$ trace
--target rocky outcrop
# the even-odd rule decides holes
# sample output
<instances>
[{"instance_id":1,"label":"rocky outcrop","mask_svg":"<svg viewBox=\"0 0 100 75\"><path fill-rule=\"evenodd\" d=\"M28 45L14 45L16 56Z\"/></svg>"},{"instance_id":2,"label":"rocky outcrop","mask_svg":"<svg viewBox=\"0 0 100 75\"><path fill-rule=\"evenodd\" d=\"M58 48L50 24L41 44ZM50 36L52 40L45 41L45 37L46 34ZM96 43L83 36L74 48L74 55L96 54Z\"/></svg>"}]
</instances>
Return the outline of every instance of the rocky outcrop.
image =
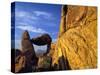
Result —
<instances>
[{"instance_id":1,"label":"rocky outcrop","mask_svg":"<svg viewBox=\"0 0 100 75\"><path fill-rule=\"evenodd\" d=\"M33 46L31 40L30 42L30 37L28 31L25 31L22 36L22 41L21 42L22 46L22 50L13 50L15 53L15 59L14 57L15 61L12 65L15 65L15 71L13 72L18 73L22 73L35 71L38 61L38 57L37 57ZM13 54L14 54L14 53L13 52Z\"/></svg>"},{"instance_id":2,"label":"rocky outcrop","mask_svg":"<svg viewBox=\"0 0 100 75\"><path fill-rule=\"evenodd\" d=\"M42 35L35 38L32 38L31 41L33 44L40 46L47 45L47 50L45 54L43 55L47 55L49 53L51 45L52 39L49 34L42 34Z\"/></svg>"},{"instance_id":3,"label":"rocky outcrop","mask_svg":"<svg viewBox=\"0 0 100 75\"><path fill-rule=\"evenodd\" d=\"M61 70L72 69L79 69L96 68L97 66L97 8L95 7L78 6L68 6L64 5L62 8L62 13L61 17L60 30L58 38L55 49L55 52L54 50L52 61L53 59L52 65L53 65L55 69Z\"/></svg>"},{"instance_id":4,"label":"rocky outcrop","mask_svg":"<svg viewBox=\"0 0 100 75\"><path fill-rule=\"evenodd\" d=\"M15 62L15 73L17 73L24 72L25 66L25 56L22 56L20 55L16 57Z\"/></svg>"},{"instance_id":5,"label":"rocky outcrop","mask_svg":"<svg viewBox=\"0 0 100 75\"><path fill-rule=\"evenodd\" d=\"M31 40L28 32L27 29L25 32L24 30L24 34L23 32L21 43L22 47L22 51L18 50L16 50L15 55L15 57L16 55L14 64L15 66L15 72L17 73L22 72L20 73L28 72L32 72L35 71L33 72L40 71L47 71L51 70L52 58L51 56L47 56L47 54L49 54L51 48L51 44L52 40L50 36L47 34L45 34L36 38L32 38ZM47 51L44 55L40 57L36 56L35 50L34 49L33 44L39 45L39 46L43 45L47 45Z\"/></svg>"},{"instance_id":6,"label":"rocky outcrop","mask_svg":"<svg viewBox=\"0 0 100 75\"><path fill-rule=\"evenodd\" d=\"M30 40L30 36L27 30L25 31L24 32L22 36L22 41L21 42L22 48L22 52L29 57L31 57L32 59L33 55L35 58L36 56L34 49L34 48L31 41ZM25 54L26 52L27 54ZM30 54L28 54L28 53L29 53ZM29 55L30 55L31 56L29 56ZM29 58L29 59L30 59L31 58Z\"/></svg>"},{"instance_id":7,"label":"rocky outcrop","mask_svg":"<svg viewBox=\"0 0 100 75\"><path fill-rule=\"evenodd\" d=\"M25 55L25 63L24 72L32 72L33 71L32 67L35 67L37 65L38 59L35 52L34 48L31 41L30 42L30 37L28 31L27 30L25 31L24 32L22 36L22 43L21 41L22 47L22 53L24 57Z\"/></svg>"},{"instance_id":8,"label":"rocky outcrop","mask_svg":"<svg viewBox=\"0 0 100 75\"><path fill-rule=\"evenodd\" d=\"M56 46L56 42L52 43L51 44L51 48L49 54L48 52L48 56L52 57L53 59L53 54Z\"/></svg>"},{"instance_id":9,"label":"rocky outcrop","mask_svg":"<svg viewBox=\"0 0 100 75\"><path fill-rule=\"evenodd\" d=\"M46 55L41 56L39 57L38 66L37 67L38 71L49 71L54 70L52 66L52 63L53 53L55 49L55 44L57 43L52 43L51 46L49 53Z\"/></svg>"},{"instance_id":10,"label":"rocky outcrop","mask_svg":"<svg viewBox=\"0 0 100 75\"><path fill-rule=\"evenodd\" d=\"M11 60L11 68L12 72L19 73L17 72L22 72L22 71L25 66L25 56L22 56L22 51L18 49L11 49L11 56L12 54L11 58L12 62Z\"/></svg>"},{"instance_id":11,"label":"rocky outcrop","mask_svg":"<svg viewBox=\"0 0 100 75\"><path fill-rule=\"evenodd\" d=\"M15 62L11 64L14 65L15 65L15 72L22 72L45 71L61 70L82 69L96 68L97 66L97 8L95 7L77 6L70 6L63 5L65 6L62 6L61 20L60 25L60 29L59 34L57 40L57 42L53 43L51 43L51 37L47 36L48 37L44 36L44 35L37 38L32 38L31 40L28 31L26 31L23 33L22 42L22 51L18 50L17 49L15 60ZM48 45L46 54L37 58L36 54L34 50L34 48L32 44L43 45L45 44Z\"/></svg>"},{"instance_id":12,"label":"rocky outcrop","mask_svg":"<svg viewBox=\"0 0 100 75\"><path fill-rule=\"evenodd\" d=\"M51 67L52 63L52 58L49 56L45 55L40 57L39 58L38 64L37 68L38 72L41 71L51 71L52 69L52 65Z\"/></svg>"}]
</instances>

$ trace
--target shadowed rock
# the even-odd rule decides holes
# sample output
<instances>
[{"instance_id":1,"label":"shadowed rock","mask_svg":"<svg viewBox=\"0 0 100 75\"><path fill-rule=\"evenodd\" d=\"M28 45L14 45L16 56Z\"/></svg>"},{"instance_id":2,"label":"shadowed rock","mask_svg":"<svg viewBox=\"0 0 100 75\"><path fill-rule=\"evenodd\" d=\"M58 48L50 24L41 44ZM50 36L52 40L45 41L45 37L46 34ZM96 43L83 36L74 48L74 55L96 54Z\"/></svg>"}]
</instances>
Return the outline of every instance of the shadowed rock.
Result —
<instances>
[{"instance_id":1,"label":"shadowed rock","mask_svg":"<svg viewBox=\"0 0 100 75\"><path fill-rule=\"evenodd\" d=\"M67 12L68 8L67 6L62 6L62 10L61 17L62 18L60 22L60 24L63 24L59 26L61 27L60 28L59 37L66 31L66 24L65 26L66 22L66 16L64 15L66 15L68 11ZM65 10L66 10L66 11L65 12Z\"/></svg>"},{"instance_id":2,"label":"shadowed rock","mask_svg":"<svg viewBox=\"0 0 100 75\"><path fill-rule=\"evenodd\" d=\"M13 72L18 73L21 72L25 66L25 56L22 56L22 53L21 50L18 49L12 49L11 54L12 54L12 57L11 58L13 58L12 60L14 61L11 62L12 70ZM15 57L14 57L15 56ZM14 58L13 57L14 57ZM14 60L13 59L14 59Z\"/></svg>"},{"instance_id":3,"label":"shadowed rock","mask_svg":"<svg viewBox=\"0 0 100 75\"><path fill-rule=\"evenodd\" d=\"M28 31L25 31L22 36L22 42L21 40L22 48L22 52L25 53L26 51L30 51L31 52L35 55L35 52L32 44L30 40L30 37Z\"/></svg>"},{"instance_id":4,"label":"shadowed rock","mask_svg":"<svg viewBox=\"0 0 100 75\"><path fill-rule=\"evenodd\" d=\"M25 57L25 65L24 72L32 72L32 66L36 66L37 61L38 63L38 58L37 58L35 53L34 48L31 41L30 42L30 37L28 31L25 31L22 36L22 43L21 41L22 45L22 52Z\"/></svg>"},{"instance_id":5,"label":"shadowed rock","mask_svg":"<svg viewBox=\"0 0 100 75\"><path fill-rule=\"evenodd\" d=\"M18 49L16 49L15 52L15 57L17 57L23 53Z\"/></svg>"},{"instance_id":6,"label":"shadowed rock","mask_svg":"<svg viewBox=\"0 0 100 75\"><path fill-rule=\"evenodd\" d=\"M58 61L59 65L59 70L71 70L71 68L67 59L66 57L65 59L63 55L62 57L60 57Z\"/></svg>"},{"instance_id":7,"label":"shadowed rock","mask_svg":"<svg viewBox=\"0 0 100 75\"><path fill-rule=\"evenodd\" d=\"M52 63L52 58L49 56L42 56L40 57L39 57L37 69L38 69L38 73L40 71L48 71L52 70L52 65L51 67Z\"/></svg>"},{"instance_id":8,"label":"shadowed rock","mask_svg":"<svg viewBox=\"0 0 100 75\"><path fill-rule=\"evenodd\" d=\"M39 46L46 45L47 45L47 52L45 54L49 53L49 52L51 45L52 39L49 34L44 34L35 38L32 38L31 41L32 43Z\"/></svg>"}]
</instances>

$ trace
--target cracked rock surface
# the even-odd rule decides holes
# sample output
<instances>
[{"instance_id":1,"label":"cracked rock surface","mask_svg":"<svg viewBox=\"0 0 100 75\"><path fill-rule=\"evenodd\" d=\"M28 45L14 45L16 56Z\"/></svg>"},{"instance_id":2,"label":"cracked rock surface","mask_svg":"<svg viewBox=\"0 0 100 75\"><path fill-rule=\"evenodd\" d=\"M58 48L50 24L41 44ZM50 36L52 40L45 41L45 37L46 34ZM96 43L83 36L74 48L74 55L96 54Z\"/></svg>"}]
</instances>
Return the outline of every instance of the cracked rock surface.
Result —
<instances>
[{"instance_id":1,"label":"cracked rock surface","mask_svg":"<svg viewBox=\"0 0 100 75\"><path fill-rule=\"evenodd\" d=\"M58 69L68 69L68 64L70 67L70 69L83 69L96 68L97 66L97 9L96 7L76 6L66 6L66 5L62 7L62 13L60 26L60 30L58 39L56 45L53 56L53 60L52 65L55 66L56 64L57 68ZM59 60L61 57L64 57L61 61L60 63ZM64 65L59 65L62 64Z\"/></svg>"}]
</instances>

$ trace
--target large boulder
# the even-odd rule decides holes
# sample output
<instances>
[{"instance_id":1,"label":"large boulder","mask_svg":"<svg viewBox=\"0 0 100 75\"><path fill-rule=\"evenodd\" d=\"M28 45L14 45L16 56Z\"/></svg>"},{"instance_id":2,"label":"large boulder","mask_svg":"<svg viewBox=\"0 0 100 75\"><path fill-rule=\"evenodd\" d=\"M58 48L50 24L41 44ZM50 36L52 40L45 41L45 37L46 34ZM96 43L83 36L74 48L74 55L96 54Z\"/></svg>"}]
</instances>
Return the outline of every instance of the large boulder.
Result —
<instances>
[{"instance_id":1,"label":"large boulder","mask_svg":"<svg viewBox=\"0 0 100 75\"><path fill-rule=\"evenodd\" d=\"M62 7L62 12L60 28L59 37L58 37L54 53L53 55L54 55L52 59L53 59L52 65L55 66L56 64L56 68L60 70L61 69L83 69L96 68L97 66L97 8L95 7L78 6L66 6L66 5Z\"/></svg>"}]
</instances>

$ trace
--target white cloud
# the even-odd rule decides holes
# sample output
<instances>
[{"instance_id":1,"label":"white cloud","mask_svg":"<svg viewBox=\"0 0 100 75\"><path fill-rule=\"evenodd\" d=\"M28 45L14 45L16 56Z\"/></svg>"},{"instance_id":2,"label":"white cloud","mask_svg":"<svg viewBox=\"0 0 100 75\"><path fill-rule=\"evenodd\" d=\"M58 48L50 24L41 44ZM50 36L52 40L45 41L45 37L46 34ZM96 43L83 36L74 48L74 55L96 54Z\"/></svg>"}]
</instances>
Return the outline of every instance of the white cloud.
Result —
<instances>
[{"instance_id":1,"label":"white cloud","mask_svg":"<svg viewBox=\"0 0 100 75\"><path fill-rule=\"evenodd\" d=\"M21 26L17 26L15 27L22 30L26 30L37 33L46 33L48 32L40 28L32 27L34 26L24 25L19 25Z\"/></svg>"},{"instance_id":2,"label":"white cloud","mask_svg":"<svg viewBox=\"0 0 100 75\"><path fill-rule=\"evenodd\" d=\"M48 12L42 11L33 11L33 13L37 16L44 16L44 18L51 18L52 16L53 15Z\"/></svg>"},{"instance_id":3,"label":"white cloud","mask_svg":"<svg viewBox=\"0 0 100 75\"><path fill-rule=\"evenodd\" d=\"M51 13L43 11L35 11L31 12L23 11L18 11L15 13L16 19L17 20L23 21L27 21L31 23L31 22L34 23L32 22L37 22L41 20L41 21L45 22L43 21L48 20L49 20L51 24L51 20L54 20L55 18ZM21 19L22 20L20 20L20 19ZM45 20L44 20L44 19L45 19Z\"/></svg>"},{"instance_id":4,"label":"white cloud","mask_svg":"<svg viewBox=\"0 0 100 75\"><path fill-rule=\"evenodd\" d=\"M28 15L28 13L23 11L20 11L15 13L16 17L24 17Z\"/></svg>"},{"instance_id":5,"label":"white cloud","mask_svg":"<svg viewBox=\"0 0 100 75\"><path fill-rule=\"evenodd\" d=\"M58 40L56 39L51 40L54 42L55 42Z\"/></svg>"},{"instance_id":6,"label":"white cloud","mask_svg":"<svg viewBox=\"0 0 100 75\"><path fill-rule=\"evenodd\" d=\"M17 49L21 49L19 50L23 49L21 47L21 40L14 40L15 42L15 48Z\"/></svg>"},{"instance_id":7,"label":"white cloud","mask_svg":"<svg viewBox=\"0 0 100 75\"><path fill-rule=\"evenodd\" d=\"M39 18L37 17L31 13L23 11L18 11L20 12L16 12L16 17L20 18L24 18L28 19L37 20Z\"/></svg>"}]
</instances>

